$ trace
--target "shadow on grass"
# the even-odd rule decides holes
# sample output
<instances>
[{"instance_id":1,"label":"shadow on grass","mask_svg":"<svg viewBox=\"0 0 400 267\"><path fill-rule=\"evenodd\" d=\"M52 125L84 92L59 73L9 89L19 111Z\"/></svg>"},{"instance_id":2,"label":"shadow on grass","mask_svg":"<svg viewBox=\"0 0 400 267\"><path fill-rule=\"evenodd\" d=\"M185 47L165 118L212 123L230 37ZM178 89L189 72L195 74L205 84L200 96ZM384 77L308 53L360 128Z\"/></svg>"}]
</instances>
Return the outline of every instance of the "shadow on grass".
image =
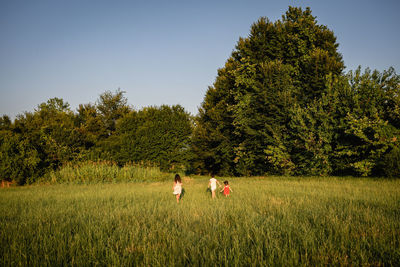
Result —
<instances>
[{"instance_id":1,"label":"shadow on grass","mask_svg":"<svg viewBox=\"0 0 400 267\"><path fill-rule=\"evenodd\" d=\"M184 197L185 193L185 189L183 188L182 187L181 193L179 198L180 200Z\"/></svg>"}]
</instances>

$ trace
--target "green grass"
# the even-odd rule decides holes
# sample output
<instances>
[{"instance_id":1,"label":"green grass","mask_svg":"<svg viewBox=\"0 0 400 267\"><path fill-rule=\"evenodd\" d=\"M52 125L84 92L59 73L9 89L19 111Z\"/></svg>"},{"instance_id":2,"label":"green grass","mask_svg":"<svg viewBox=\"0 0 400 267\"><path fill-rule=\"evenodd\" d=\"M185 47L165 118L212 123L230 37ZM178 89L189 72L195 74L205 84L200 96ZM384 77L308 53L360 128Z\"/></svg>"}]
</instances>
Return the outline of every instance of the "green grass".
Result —
<instances>
[{"instance_id":1,"label":"green grass","mask_svg":"<svg viewBox=\"0 0 400 267\"><path fill-rule=\"evenodd\" d=\"M136 182L153 181L165 181L173 178L175 174L160 171L160 168L152 166L146 166L143 164L127 164L122 167L117 166L115 163L106 161L98 162L92 162L82 162L73 164L69 163L59 169L46 174L38 183L41 184L83 184L106 183Z\"/></svg>"},{"instance_id":2,"label":"green grass","mask_svg":"<svg viewBox=\"0 0 400 267\"><path fill-rule=\"evenodd\" d=\"M400 266L400 180L341 178L229 178L233 193L228 199L220 195L214 201L206 191L208 178L184 179L185 196L178 205L172 194L172 181L153 183L130 183L79 185L59 185L19 187L0 190L0 266L46 266L69 265L76 266L99 265L126 266L216 266L295 266L350 265L363 266Z\"/></svg>"}]
</instances>

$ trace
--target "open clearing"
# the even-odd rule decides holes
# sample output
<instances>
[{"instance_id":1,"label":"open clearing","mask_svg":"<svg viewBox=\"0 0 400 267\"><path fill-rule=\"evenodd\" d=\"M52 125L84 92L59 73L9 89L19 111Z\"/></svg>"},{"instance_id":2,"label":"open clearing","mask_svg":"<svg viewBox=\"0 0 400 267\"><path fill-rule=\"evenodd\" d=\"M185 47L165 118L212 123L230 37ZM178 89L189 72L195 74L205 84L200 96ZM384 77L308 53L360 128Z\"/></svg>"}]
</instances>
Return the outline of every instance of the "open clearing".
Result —
<instances>
[{"instance_id":1,"label":"open clearing","mask_svg":"<svg viewBox=\"0 0 400 267\"><path fill-rule=\"evenodd\" d=\"M108 265L121 266L164 266L201 265L240 266L357 265L400 265L400 180L348 178L284 178L280 177L260 178L228 178L234 193L227 199L220 194L214 201L206 191L208 181L206 177L183 179L186 194L178 205L172 194L172 182L103 184L93 185L60 185L15 187L0 190L0 254L2 266Z\"/></svg>"}]
</instances>

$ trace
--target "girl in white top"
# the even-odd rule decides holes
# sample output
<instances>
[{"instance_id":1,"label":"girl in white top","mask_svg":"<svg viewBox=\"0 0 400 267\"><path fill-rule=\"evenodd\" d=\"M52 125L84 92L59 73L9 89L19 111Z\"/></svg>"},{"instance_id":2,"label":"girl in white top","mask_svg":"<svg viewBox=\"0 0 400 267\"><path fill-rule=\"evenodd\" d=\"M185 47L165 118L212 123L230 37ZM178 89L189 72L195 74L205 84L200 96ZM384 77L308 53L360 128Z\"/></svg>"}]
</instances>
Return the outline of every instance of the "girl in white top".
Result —
<instances>
[{"instance_id":1,"label":"girl in white top","mask_svg":"<svg viewBox=\"0 0 400 267\"><path fill-rule=\"evenodd\" d=\"M212 177L209 181L208 187L210 187L212 194L212 198L215 198L215 191L217 188L217 183L220 188L221 186L217 179L214 178L214 175L212 175Z\"/></svg>"},{"instance_id":2,"label":"girl in white top","mask_svg":"<svg viewBox=\"0 0 400 267\"><path fill-rule=\"evenodd\" d=\"M181 192L182 194L182 182L180 177L179 174L176 174L174 180L173 190L173 194L176 195L176 199L177 203L179 203Z\"/></svg>"}]
</instances>

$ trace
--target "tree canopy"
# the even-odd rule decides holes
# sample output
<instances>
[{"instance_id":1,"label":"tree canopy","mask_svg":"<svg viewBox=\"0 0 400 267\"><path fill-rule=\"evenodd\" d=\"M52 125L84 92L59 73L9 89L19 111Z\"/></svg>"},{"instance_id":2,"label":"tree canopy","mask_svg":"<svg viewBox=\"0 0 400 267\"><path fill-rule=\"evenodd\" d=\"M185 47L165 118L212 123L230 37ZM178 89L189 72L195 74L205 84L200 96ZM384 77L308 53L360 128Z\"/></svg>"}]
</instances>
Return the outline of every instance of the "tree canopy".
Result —
<instances>
[{"instance_id":1,"label":"tree canopy","mask_svg":"<svg viewBox=\"0 0 400 267\"><path fill-rule=\"evenodd\" d=\"M344 65L333 32L323 25L319 25L309 9L290 7L282 19L274 22L262 17L251 26L249 37L240 38L225 66L219 70L215 83L208 90L200 108L193 137L193 149L195 156L191 167L199 172L212 172L222 175L249 175L282 174L315 175L342 174L371 175L378 165L379 158L392 149L394 144L387 141L393 139L397 133L396 116L398 105L396 101L399 91L398 77L393 69L380 73L376 71L371 74L369 70L363 75L357 69L355 77L351 71L348 75L343 73Z\"/></svg>"}]
</instances>

